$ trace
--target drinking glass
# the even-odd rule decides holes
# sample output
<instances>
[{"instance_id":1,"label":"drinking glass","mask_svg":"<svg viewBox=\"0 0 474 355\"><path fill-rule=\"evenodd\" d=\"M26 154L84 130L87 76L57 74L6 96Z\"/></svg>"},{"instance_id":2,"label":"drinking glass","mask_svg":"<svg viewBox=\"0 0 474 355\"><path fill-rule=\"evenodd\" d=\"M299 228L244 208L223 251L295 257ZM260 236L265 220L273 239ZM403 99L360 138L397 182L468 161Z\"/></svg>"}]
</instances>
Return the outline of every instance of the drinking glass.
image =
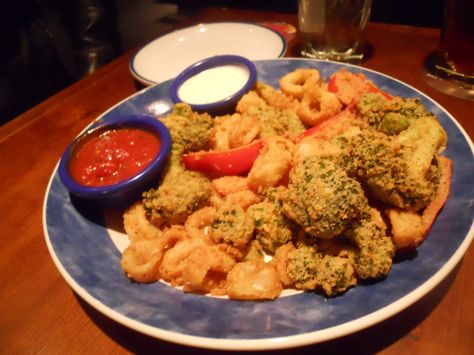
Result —
<instances>
[{"instance_id":1,"label":"drinking glass","mask_svg":"<svg viewBox=\"0 0 474 355\"><path fill-rule=\"evenodd\" d=\"M446 4L443 24L438 49L426 62L426 77L429 84L439 90L454 96L474 100L474 22L471 17L474 13L474 0L448 0Z\"/></svg>"},{"instance_id":2,"label":"drinking glass","mask_svg":"<svg viewBox=\"0 0 474 355\"><path fill-rule=\"evenodd\" d=\"M328 60L333 60L345 62L360 62L363 58L363 37L370 14L372 0L298 0L298 11L299 27L303 40L303 46L301 54L306 57Z\"/></svg>"}]
</instances>

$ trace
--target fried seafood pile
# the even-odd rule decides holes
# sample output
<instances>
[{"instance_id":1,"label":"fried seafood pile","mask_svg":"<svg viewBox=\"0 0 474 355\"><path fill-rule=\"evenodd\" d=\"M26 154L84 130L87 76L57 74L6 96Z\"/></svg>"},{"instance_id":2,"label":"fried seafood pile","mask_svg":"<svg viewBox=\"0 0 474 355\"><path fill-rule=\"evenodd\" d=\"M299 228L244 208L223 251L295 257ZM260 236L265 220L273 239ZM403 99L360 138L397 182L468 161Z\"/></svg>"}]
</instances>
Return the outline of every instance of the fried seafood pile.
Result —
<instances>
[{"instance_id":1,"label":"fried seafood pile","mask_svg":"<svg viewBox=\"0 0 474 355\"><path fill-rule=\"evenodd\" d=\"M124 226L131 243L122 255L121 265L127 276L136 282L147 283L163 280L188 292L228 295L231 299L248 300L275 299L287 288L321 292L328 297L341 294L361 280L385 278L389 274L395 253L416 248L424 239L449 193L451 161L440 154L448 142L446 133L435 117L416 99L393 97L379 89L362 75L339 70L326 82L315 69L299 69L281 77L279 90L260 82L239 101L234 114L212 118L207 114L194 113L186 104L177 104L171 114L163 119L172 136L172 152L160 182L124 213ZM250 168L236 176L230 173L236 164ZM185 162L193 160L192 170Z\"/></svg>"}]
</instances>

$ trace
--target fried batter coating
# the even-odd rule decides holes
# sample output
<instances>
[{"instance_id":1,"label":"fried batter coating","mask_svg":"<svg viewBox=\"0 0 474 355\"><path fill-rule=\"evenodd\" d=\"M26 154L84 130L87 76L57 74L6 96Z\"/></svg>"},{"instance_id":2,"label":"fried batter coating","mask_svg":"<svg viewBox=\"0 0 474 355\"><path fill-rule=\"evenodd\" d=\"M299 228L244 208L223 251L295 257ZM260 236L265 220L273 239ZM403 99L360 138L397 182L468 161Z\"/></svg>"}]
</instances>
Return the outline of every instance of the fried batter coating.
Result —
<instances>
[{"instance_id":1,"label":"fried batter coating","mask_svg":"<svg viewBox=\"0 0 474 355\"><path fill-rule=\"evenodd\" d=\"M248 185L255 190L257 190L262 187L271 187L276 186L280 183L287 181L289 172L291 170L293 154L295 148L293 143L287 138L279 136L267 138L263 147L253 165L248 175Z\"/></svg>"},{"instance_id":2,"label":"fried batter coating","mask_svg":"<svg viewBox=\"0 0 474 355\"><path fill-rule=\"evenodd\" d=\"M288 109L292 110L296 112L299 106L299 101L293 97L289 96L267 84L257 82L255 88L256 91L260 97L264 99L269 106L281 109Z\"/></svg>"},{"instance_id":3,"label":"fried batter coating","mask_svg":"<svg viewBox=\"0 0 474 355\"><path fill-rule=\"evenodd\" d=\"M162 279L170 283L174 286L180 286L184 284L183 273L187 266L186 260L194 249L204 246L208 246L210 244L203 239L197 238L193 238L182 240L175 244L174 247L166 252L162 260L159 270Z\"/></svg>"},{"instance_id":4,"label":"fried batter coating","mask_svg":"<svg viewBox=\"0 0 474 355\"><path fill-rule=\"evenodd\" d=\"M227 275L226 292L230 299L249 300L258 300L275 299L282 293L282 287L278 273L273 266L258 259L254 260L250 260L238 263L232 269Z\"/></svg>"},{"instance_id":5,"label":"fried batter coating","mask_svg":"<svg viewBox=\"0 0 474 355\"><path fill-rule=\"evenodd\" d=\"M314 136L309 136L300 141L296 148L294 155L294 161L297 162L316 156L325 156L327 157L332 156L337 159L342 153L342 149L337 145L328 140L324 139L315 138Z\"/></svg>"},{"instance_id":6,"label":"fried batter coating","mask_svg":"<svg viewBox=\"0 0 474 355\"><path fill-rule=\"evenodd\" d=\"M288 134L290 136L296 136L304 132L306 128L299 118L296 113L296 106L288 104L289 108L283 107L287 105L279 105L267 103L265 99L259 96L258 91L251 91L243 96L237 105L237 111L244 117L250 117L259 121L260 133L259 138L265 138L271 136ZM267 95L271 95L270 90L275 90L270 87L262 84L260 89L265 91Z\"/></svg>"},{"instance_id":7,"label":"fried batter coating","mask_svg":"<svg viewBox=\"0 0 474 355\"><path fill-rule=\"evenodd\" d=\"M130 240L133 243L141 240L152 239L162 236L162 231L150 222L146 217L146 211L142 202L141 201L135 203L126 210L123 215L124 229Z\"/></svg>"},{"instance_id":8,"label":"fried batter coating","mask_svg":"<svg viewBox=\"0 0 474 355\"><path fill-rule=\"evenodd\" d=\"M409 127L414 122L422 117L433 115L428 112L422 104L419 99L409 98L395 97L390 100L379 94L363 94L357 103L357 108L361 119L377 130L389 135L396 135Z\"/></svg>"},{"instance_id":9,"label":"fried batter coating","mask_svg":"<svg viewBox=\"0 0 474 355\"><path fill-rule=\"evenodd\" d=\"M317 69L301 68L297 69L284 75L279 81L280 87L282 91L286 94L291 96L297 99L302 99L305 93L308 90L319 84L320 80L320 74Z\"/></svg>"},{"instance_id":10,"label":"fried batter coating","mask_svg":"<svg viewBox=\"0 0 474 355\"><path fill-rule=\"evenodd\" d=\"M357 101L359 97L370 90L370 82L368 81L363 73L353 73L348 71L348 70L344 68L334 73L331 77L331 80L335 80L337 88L336 94L338 98L343 104L348 105L355 100Z\"/></svg>"},{"instance_id":11,"label":"fried batter coating","mask_svg":"<svg viewBox=\"0 0 474 355\"><path fill-rule=\"evenodd\" d=\"M161 119L168 129L172 138L172 144L175 150L180 146L182 154L190 151L197 151L206 149L209 145L211 137L210 131L214 124L212 117L206 113L200 114L192 111L190 106L184 103L180 103L175 105L172 113Z\"/></svg>"},{"instance_id":12,"label":"fried batter coating","mask_svg":"<svg viewBox=\"0 0 474 355\"><path fill-rule=\"evenodd\" d=\"M244 249L252 238L254 227L253 221L240 206L226 202L222 207L219 208L212 222L211 239L216 243L224 243L229 245L238 249Z\"/></svg>"},{"instance_id":13,"label":"fried batter coating","mask_svg":"<svg viewBox=\"0 0 474 355\"><path fill-rule=\"evenodd\" d=\"M239 176L225 176L223 177L212 180L212 184L213 192L211 196L211 204L218 208L226 203L237 204L245 210L250 206L261 201L256 193L249 189L247 178Z\"/></svg>"},{"instance_id":14,"label":"fried batter coating","mask_svg":"<svg viewBox=\"0 0 474 355\"><path fill-rule=\"evenodd\" d=\"M188 216L194 212L207 204L211 195L211 183L206 177L199 173L181 169L176 169L167 173L161 185L156 189L152 189L144 193L143 198L143 202L149 219L155 226L178 224L183 224Z\"/></svg>"},{"instance_id":15,"label":"fried batter coating","mask_svg":"<svg viewBox=\"0 0 474 355\"><path fill-rule=\"evenodd\" d=\"M172 248L176 243L187 238L186 234L181 227L172 227L165 232L160 237L151 239L145 239L133 242L124 250L121 260L121 266L129 278L142 283L147 283L156 281L160 279L161 275L159 270L165 253L168 249Z\"/></svg>"},{"instance_id":16,"label":"fried batter coating","mask_svg":"<svg viewBox=\"0 0 474 355\"><path fill-rule=\"evenodd\" d=\"M378 210L372 208L362 216L361 220L354 224L344 234L354 241L359 250L356 257L356 262L355 266L358 277L362 279L375 278L379 278L387 276L390 271L392 264L392 260L395 253L395 248L391 238L386 235L386 226Z\"/></svg>"},{"instance_id":17,"label":"fried batter coating","mask_svg":"<svg viewBox=\"0 0 474 355\"><path fill-rule=\"evenodd\" d=\"M422 217L419 213L412 211L405 211L393 208L386 211L387 216L390 220L392 236L392 240L397 250L400 250L406 248L412 248L419 244L422 240L424 235L424 229Z\"/></svg>"},{"instance_id":18,"label":"fried batter coating","mask_svg":"<svg viewBox=\"0 0 474 355\"><path fill-rule=\"evenodd\" d=\"M292 226L286 217L282 213L280 205L267 199L263 202L250 206L247 212L254 222L256 234L256 238L265 250L271 254L275 252L278 247L290 241L293 235Z\"/></svg>"},{"instance_id":19,"label":"fried batter coating","mask_svg":"<svg viewBox=\"0 0 474 355\"><path fill-rule=\"evenodd\" d=\"M288 255L288 267L287 265L288 274L293 281L297 289L310 290L321 290L328 296L333 296L341 293L357 283L353 267L347 258L337 257L318 253L316 249L312 247L302 247L293 250Z\"/></svg>"},{"instance_id":20,"label":"fried batter coating","mask_svg":"<svg viewBox=\"0 0 474 355\"><path fill-rule=\"evenodd\" d=\"M123 251L121 262L121 267L129 278L141 283L147 283L154 282L160 279L159 268L164 254L164 250L162 246L162 242L158 239L144 239L133 243Z\"/></svg>"},{"instance_id":21,"label":"fried batter coating","mask_svg":"<svg viewBox=\"0 0 474 355\"><path fill-rule=\"evenodd\" d=\"M189 105L182 103L175 105L172 113L162 119L170 132L172 139L171 153L166 166L162 174L162 180L157 188L143 193L143 202L147 217L151 223L158 227L164 225L183 224L188 216L208 202L211 194L211 185L209 180L199 173L186 170L181 162L182 155L188 151L195 151L207 148L211 138L210 131L214 123L211 117L207 114L199 114L192 111Z\"/></svg>"},{"instance_id":22,"label":"fried batter coating","mask_svg":"<svg viewBox=\"0 0 474 355\"><path fill-rule=\"evenodd\" d=\"M262 246L258 240L254 239L252 239L248 245L246 252L243 258L242 257L242 261L254 260L258 259L260 260L264 260L265 254L265 253Z\"/></svg>"},{"instance_id":23,"label":"fried batter coating","mask_svg":"<svg viewBox=\"0 0 474 355\"><path fill-rule=\"evenodd\" d=\"M262 128L260 135L260 138L264 138L277 135L283 135L287 134L290 136L297 136L305 131L305 127L296 114L296 113L290 110L284 110L272 107L266 105L252 106L243 114L251 116L259 120Z\"/></svg>"},{"instance_id":24,"label":"fried batter coating","mask_svg":"<svg viewBox=\"0 0 474 355\"><path fill-rule=\"evenodd\" d=\"M287 191L283 197L283 212L292 220L299 224L307 234L321 238L332 238L342 233L354 220L358 219L368 203L360 184L355 180L349 177L333 157L319 157L315 156L296 163L290 174L290 180Z\"/></svg>"},{"instance_id":25,"label":"fried batter coating","mask_svg":"<svg viewBox=\"0 0 474 355\"><path fill-rule=\"evenodd\" d=\"M244 113L248 111L249 109L253 107L257 107L262 105L264 106L266 105L266 101L261 97L259 95L256 90L252 90L247 93L242 96L242 97L238 102L236 106L236 112L240 113Z\"/></svg>"},{"instance_id":26,"label":"fried batter coating","mask_svg":"<svg viewBox=\"0 0 474 355\"><path fill-rule=\"evenodd\" d=\"M221 196L224 197L230 194L243 191L248 190L248 182L247 178L240 176L226 176L214 179L211 181L213 189Z\"/></svg>"},{"instance_id":27,"label":"fried batter coating","mask_svg":"<svg viewBox=\"0 0 474 355\"><path fill-rule=\"evenodd\" d=\"M236 114L217 117L214 119L215 125L211 131L211 146L214 151L223 151L240 147L249 144L260 134L261 128L260 121L256 118L252 116L235 113Z\"/></svg>"},{"instance_id":28,"label":"fried batter coating","mask_svg":"<svg viewBox=\"0 0 474 355\"><path fill-rule=\"evenodd\" d=\"M426 237L439 212L445 203L449 195L452 170L452 163L450 159L440 155L436 160L440 170L440 177L438 187L435 198L431 201L429 205L420 212L404 211L399 209L391 208L385 211L386 214L390 221L391 227L391 237L397 250L412 250L420 245Z\"/></svg>"},{"instance_id":29,"label":"fried batter coating","mask_svg":"<svg viewBox=\"0 0 474 355\"><path fill-rule=\"evenodd\" d=\"M302 122L309 126L313 126L333 117L342 110L342 105L335 94L328 91L324 85L318 85L306 91L298 108L297 113Z\"/></svg>"},{"instance_id":30,"label":"fried batter coating","mask_svg":"<svg viewBox=\"0 0 474 355\"><path fill-rule=\"evenodd\" d=\"M435 166L427 172L427 176L421 178L410 173L411 168L406 160L406 155L401 144L395 138L370 129L364 129L358 134L336 140L341 147L345 149L346 154L344 159L346 170L349 174L363 181L368 187L374 196L383 201L403 209L418 210L426 205L433 199L437 186L437 170Z\"/></svg>"},{"instance_id":31,"label":"fried batter coating","mask_svg":"<svg viewBox=\"0 0 474 355\"><path fill-rule=\"evenodd\" d=\"M323 239L317 241L317 245L318 251L326 255L335 256L348 259L351 265L356 266L356 261L357 255L359 251L356 245L347 238L342 235L336 238L330 239Z\"/></svg>"},{"instance_id":32,"label":"fried batter coating","mask_svg":"<svg viewBox=\"0 0 474 355\"><path fill-rule=\"evenodd\" d=\"M183 290L187 292L207 293L209 292L214 295L223 295L225 292L227 273L232 270L236 262L231 256L227 254L215 245L201 245L192 250L187 258L183 262L184 265L182 273Z\"/></svg>"},{"instance_id":33,"label":"fried batter coating","mask_svg":"<svg viewBox=\"0 0 474 355\"><path fill-rule=\"evenodd\" d=\"M191 238L200 238L205 240L210 241L210 230L212 223L214 217L216 213L216 209L213 207L203 207L192 214L188 217L184 225L185 230Z\"/></svg>"},{"instance_id":34,"label":"fried batter coating","mask_svg":"<svg viewBox=\"0 0 474 355\"><path fill-rule=\"evenodd\" d=\"M280 281L284 287L291 287L295 285L288 273L288 262L289 258L288 257L289 253L295 250L295 246L290 242L286 244L279 247L276 251L270 263L270 264L274 266L278 273Z\"/></svg>"},{"instance_id":35,"label":"fried batter coating","mask_svg":"<svg viewBox=\"0 0 474 355\"><path fill-rule=\"evenodd\" d=\"M407 163L408 173L412 177L420 180L425 179L428 172L433 166L433 162L438 152L443 151L447 143L447 134L435 117L428 115L420 118L411 124L408 129L399 134L396 138L397 142L403 146L403 151L404 159Z\"/></svg>"}]
</instances>

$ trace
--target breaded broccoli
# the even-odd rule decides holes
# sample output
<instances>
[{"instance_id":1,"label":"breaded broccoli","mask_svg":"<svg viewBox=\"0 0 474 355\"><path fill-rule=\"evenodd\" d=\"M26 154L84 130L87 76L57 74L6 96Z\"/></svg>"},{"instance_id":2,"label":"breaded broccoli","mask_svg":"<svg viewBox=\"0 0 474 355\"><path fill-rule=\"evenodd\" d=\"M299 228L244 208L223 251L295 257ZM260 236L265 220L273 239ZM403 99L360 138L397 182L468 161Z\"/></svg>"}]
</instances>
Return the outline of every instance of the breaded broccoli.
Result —
<instances>
[{"instance_id":1,"label":"breaded broccoli","mask_svg":"<svg viewBox=\"0 0 474 355\"><path fill-rule=\"evenodd\" d=\"M273 254L279 246L283 245L290 241L293 235L291 225L287 218L282 214L281 207L276 203L266 200L264 201L250 206L247 211L248 215L253 219L256 233L256 240L258 240L266 252Z\"/></svg>"},{"instance_id":2,"label":"breaded broccoli","mask_svg":"<svg viewBox=\"0 0 474 355\"><path fill-rule=\"evenodd\" d=\"M356 279L354 273L354 269L347 258L338 257L320 254L314 247L302 247L291 251L288 257L288 266L287 268L288 274L293 281L296 288L306 290L321 290L328 296L333 296L341 293L345 291L350 287L356 284Z\"/></svg>"},{"instance_id":3,"label":"breaded broccoli","mask_svg":"<svg viewBox=\"0 0 474 355\"><path fill-rule=\"evenodd\" d=\"M151 189L143 194L143 203L146 210L146 214L151 223L158 226L164 225L182 224L190 214L202 207L208 202L211 194L211 183L206 177L199 173L185 170L181 162L182 155L189 151L196 151L207 147L210 140L210 129L213 125L213 119L207 114L199 114L192 111L189 105L183 103L175 105L173 112L161 120L169 129L172 139L171 151L159 185L156 189Z\"/></svg>"},{"instance_id":4,"label":"breaded broccoli","mask_svg":"<svg viewBox=\"0 0 474 355\"><path fill-rule=\"evenodd\" d=\"M191 151L197 151L207 149L210 142L210 131L214 124L212 117L209 114L205 113L200 114L192 111L190 106L184 103L180 103L175 105L172 113L161 119L168 129L172 138L172 150L178 151L182 154Z\"/></svg>"},{"instance_id":5,"label":"breaded broccoli","mask_svg":"<svg viewBox=\"0 0 474 355\"><path fill-rule=\"evenodd\" d=\"M433 114L428 112L418 99L410 98L395 97L389 100L381 95L375 94L364 94L359 100L357 104L358 113L361 119L377 130L389 135L396 135L409 127L411 123L422 117Z\"/></svg>"},{"instance_id":6,"label":"breaded broccoli","mask_svg":"<svg viewBox=\"0 0 474 355\"><path fill-rule=\"evenodd\" d=\"M258 240L254 239L252 239L248 245L246 252L242 260L242 261L259 260L264 260L265 254L263 248Z\"/></svg>"},{"instance_id":7,"label":"breaded broccoli","mask_svg":"<svg viewBox=\"0 0 474 355\"><path fill-rule=\"evenodd\" d=\"M296 114L296 113L290 110L276 108L263 104L264 105L252 106L243 114L254 116L252 117L258 118L262 126L261 138L264 138L276 135L283 135L288 134L291 136L296 136L304 132L306 129Z\"/></svg>"},{"instance_id":8,"label":"breaded broccoli","mask_svg":"<svg viewBox=\"0 0 474 355\"><path fill-rule=\"evenodd\" d=\"M370 209L361 219L345 232L345 235L352 240L359 250L356 255L355 266L358 277L362 279L377 278L385 277L389 274L392 264L392 260L395 253L395 248L391 239L386 234L386 227L379 212L375 209Z\"/></svg>"},{"instance_id":9,"label":"breaded broccoli","mask_svg":"<svg viewBox=\"0 0 474 355\"><path fill-rule=\"evenodd\" d=\"M209 180L200 173L185 170L175 166L168 170L158 189L151 189L143 194L143 201L147 216L151 223L158 226L164 225L183 224L188 216L200 208L207 204L211 195L211 184Z\"/></svg>"},{"instance_id":10,"label":"breaded broccoli","mask_svg":"<svg viewBox=\"0 0 474 355\"><path fill-rule=\"evenodd\" d=\"M228 202L223 204L217 211L211 225L211 239L217 243L225 243L239 249L246 248L252 238L254 229L253 221L239 205Z\"/></svg>"},{"instance_id":11,"label":"breaded broccoli","mask_svg":"<svg viewBox=\"0 0 474 355\"><path fill-rule=\"evenodd\" d=\"M340 137L335 141L344 151L343 159L345 170L352 176L364 182L374 196L383 201L403 209L417 210L427 205L432 199L438 187L434 180L436 174L430 179L410 174L410 167L407 163L402 145L394 138L371 129L363 129L359 134L348 137Z\"/></svg>"},{"instance_id":12,"label":"breaded broccoli","mask_svg":"<svg viewBox=\"0 0 474 355\"><path fill-rule=\"evenodd\" d=\"M353 221L358 219L361 213L366 207L368 203L360 184L355 180L349 177L333 157L318 157L314 156L305 159L294 166L290 174L290 179L287 192L283 196L283 211L286 216L301 226L306 233L314 237L325 238L332 238L342 233Z\"/></svg>"}]
</instances>

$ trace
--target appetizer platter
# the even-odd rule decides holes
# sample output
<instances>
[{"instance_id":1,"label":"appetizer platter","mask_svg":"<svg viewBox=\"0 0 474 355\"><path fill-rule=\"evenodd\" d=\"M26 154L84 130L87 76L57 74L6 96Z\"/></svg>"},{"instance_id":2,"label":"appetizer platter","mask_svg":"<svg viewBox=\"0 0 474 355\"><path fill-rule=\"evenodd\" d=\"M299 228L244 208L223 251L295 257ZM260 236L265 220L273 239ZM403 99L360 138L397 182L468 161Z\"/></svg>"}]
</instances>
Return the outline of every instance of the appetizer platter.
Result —
<instances>
[{"instance_id":1,"label":"appetizer platter","mask_svg":"<svg viewBox=\"0 0 474 355\"><path fill-rule=\"evenodd\" d=\"M118 115L135 114L155 116L168 127L172 140L169 158L160 180L123 210L113 212L94 203L70 195L54 171L44 200L44 231L55 264L72 288L93 307L120 323L154 337L188 345L220 349L266 349L285 348L328 340L366 328L399 312L427 294L456 266L474 237L470 185L474 163L472 142L446 110L417 90L397 80L360 67L312 60L281 59L255 62L259 82L239 100L233 112L218 116L195 112L185 103L174 104L169 95L170 81L143 90L102 114L98 122L106 122Z\"/></svg>"}]
</instances>

